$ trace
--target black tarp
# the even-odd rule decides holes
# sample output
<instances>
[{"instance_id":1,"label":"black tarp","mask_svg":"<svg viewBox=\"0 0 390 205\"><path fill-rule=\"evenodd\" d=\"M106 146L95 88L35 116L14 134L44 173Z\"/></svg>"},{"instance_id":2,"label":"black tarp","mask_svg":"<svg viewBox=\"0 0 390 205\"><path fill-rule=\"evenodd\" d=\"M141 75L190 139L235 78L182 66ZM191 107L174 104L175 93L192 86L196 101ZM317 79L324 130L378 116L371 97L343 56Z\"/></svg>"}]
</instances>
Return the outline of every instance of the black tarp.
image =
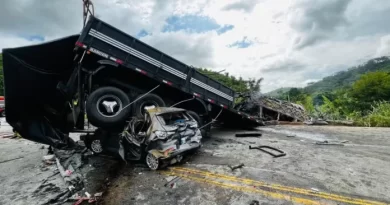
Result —
<instances>
[{"instance_id":1,"label":"black tarp","mask_svg":"<svg viewBox=\"0 0 390 205\"><path fill-rule=\"evenodd\" d=\"M62 149L72 146L74 143L68 136L67 122L66 118L69 111L66 106L67 102L66 99L57 88L59 82L66 82L74 68L74 47L79 35L74 35L68 37L37 45L15 48L3 49L3 62L5 101L5 106L7 110L6 120L22 137L37 142L53 146L57 148Z\"/></svg>"}]
</instances>

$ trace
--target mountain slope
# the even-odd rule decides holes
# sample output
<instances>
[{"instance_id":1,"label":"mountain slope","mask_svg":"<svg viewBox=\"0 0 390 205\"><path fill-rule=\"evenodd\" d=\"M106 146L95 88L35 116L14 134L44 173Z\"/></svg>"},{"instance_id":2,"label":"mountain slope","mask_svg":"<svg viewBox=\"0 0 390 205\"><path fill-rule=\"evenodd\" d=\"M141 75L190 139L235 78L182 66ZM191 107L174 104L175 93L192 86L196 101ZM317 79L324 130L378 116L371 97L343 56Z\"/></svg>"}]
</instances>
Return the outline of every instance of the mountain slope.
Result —
<instances>
[{"instance_id":1,"label":"mountain slope","mask_svg":"<svg viewBox=\"0 0 390 205\"><path fill-rule=\"evenodd\" d=\"M264 94L267 96L272 97L278 97L283 94L288 92L292 87L281 87L283 88L279 88Z\"/></svg>"},{"instance_id":2,"label":"mountain slope","mask_svg":"<svg viewBox=\"0 0 390 205\"><path fill-rule=\"evenodd\" d=\"M331 76L326 77L319 81L308 86L304 88L304 91L308 93L323 92L332 91L350 85L358 79L363 74L368 72L381 71L390 71L390 57L380 57L382 58L377 58L370 60L366 63L362 65L355 67L350 68L346 71L341 71Z\"/></svg>"}]
</instances>

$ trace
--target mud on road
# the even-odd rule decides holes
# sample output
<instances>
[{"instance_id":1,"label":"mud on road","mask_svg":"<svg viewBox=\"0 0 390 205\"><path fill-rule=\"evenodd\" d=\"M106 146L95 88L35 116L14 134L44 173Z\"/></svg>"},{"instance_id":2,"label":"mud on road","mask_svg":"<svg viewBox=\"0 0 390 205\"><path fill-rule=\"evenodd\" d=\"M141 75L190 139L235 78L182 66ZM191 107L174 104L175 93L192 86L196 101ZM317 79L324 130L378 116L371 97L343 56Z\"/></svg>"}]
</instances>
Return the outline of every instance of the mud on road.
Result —
<instances>
[{"instance_id":1,"label":"mud on road","mask_svg":"<svg viewBox=\"0 0 390 205\"><path fill-rule=\"evenodd\" d=\"M183 163L158 172L148 170L140 165L129 165L124 167L116 179L112 182L109 190L105 195L104 204L251 204L386 204L390 202L390 168L390 128L366 128L319 126L272 126L258 128L264 135L259 138L234 138L235 130L215 130L212 137L204 141L204 145L200 152L192 156ZM258 150L250 150L248 146L267 145L281 149L287 153L285 157L275 158ZM332 142L344 142L343 145L316 145L315 142L325 140ZM244 167L232 171L228 165L236 165L244 162Z\"/></svg>"}]
</instances>

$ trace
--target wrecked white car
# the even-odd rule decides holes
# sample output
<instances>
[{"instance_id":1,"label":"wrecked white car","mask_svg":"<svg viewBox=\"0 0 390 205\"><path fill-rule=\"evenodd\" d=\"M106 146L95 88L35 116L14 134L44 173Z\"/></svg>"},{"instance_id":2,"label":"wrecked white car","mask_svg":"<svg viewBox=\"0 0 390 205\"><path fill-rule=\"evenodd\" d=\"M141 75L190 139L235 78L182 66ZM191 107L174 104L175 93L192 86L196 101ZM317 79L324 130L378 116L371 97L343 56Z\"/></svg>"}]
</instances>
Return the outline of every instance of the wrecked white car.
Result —
<instances>
[{"instance_id":1,"label":"wrecked white car","mask_svg":"<svg viewBox=\"0 0 390 205\"><path fill-rule=\"evenodd\" d=\"M106 131L98 131L93 135L87 135L83 137L85 143L93 152L98 153L106 152L119 154L121 158L127 161L138 160L144 160L150 169L155 170L181 161L186 153L196 150L201 147L201 142L202 136L197 122L188 111L178 108L173 108L160 107L156 108L148 109L143 120L135 118L131 119L125 128L122 133L109 133Z\"/></svg>"}]
</instances>

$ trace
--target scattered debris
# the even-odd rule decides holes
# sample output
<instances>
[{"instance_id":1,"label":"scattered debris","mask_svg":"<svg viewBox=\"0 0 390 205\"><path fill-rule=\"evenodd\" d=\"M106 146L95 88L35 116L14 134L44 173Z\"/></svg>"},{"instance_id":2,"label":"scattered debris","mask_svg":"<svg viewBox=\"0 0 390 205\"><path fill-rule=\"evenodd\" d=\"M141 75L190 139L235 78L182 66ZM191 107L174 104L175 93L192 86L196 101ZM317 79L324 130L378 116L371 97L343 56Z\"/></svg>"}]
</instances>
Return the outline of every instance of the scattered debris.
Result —
<instances>
[{"instance_id":1,"label":"scattered debris","mask_svg":"<svg viewBox=\"0 0 390 205\"><path fill-rule=\"evenodd\" d=\"M252 200L250 203L250 205L260 205L259 201L255 200Z\"/></svg>"},{"instance_id":2,"label":"scattered debris","mask_svg":"<svg viewBox=\"0 0 390 205\"><path fill-rule=\"evenodd\" d=\"M55 155L45 155L47 156L43 156L43 161L51 161L55 160Z\"/></svg>"},{"instance_id":3,"label":"scattered debris","mask_svg":"<svg viewBox=\"0 0 390 205\"><path fill-rule=\"evenodd\" d=\"M168 187L168 186L172 188L173 188L173 184L176 184L174 183L180 179L180 177L178 176L174 176L176 177L171 176L166 178L167 182L168 181L165 185L164 183L164 187Z\"/></svg>"},{"instance_id":4,"label":"scattered debris","mask_svg":"<svg viewBox=\"0 0 390 205\"><path fill-rule=\"evenodd\" d=\"M285 137L296 137L296 135L288 135Z\"/></svg>"},{"instance_id":5,"label":"scattered debris","mask_svg":"<svg viewBox=\"0 0 390 205\"><path fill-rule=\"evenodd\" d=\"M316 188L311 188L311 190L315 192L319 192L320 191Z\"/></svg>"},{"instance_id":6,"label":"scattered debris","mask_svg":"<svg viewBox=\"0 0 390 205\"><path fill-rule=\"evenodd\" d=\"M104 192L97 192L99 193L95 193L94 196L97 197L102 197L103 193Z\"/></svg>"},{"instance_id":7,"label":"scattered debris","mask_svg":"<svg viewBox=\"0 0 390 205\"><path fill-rule=\"evenodd\" d=\"M340 146L344 146L344 143L340 142L342 143L338 142L330 142L326 140L321 142L317 142L314 144L319 145L333 145Z\"/></svg>"},{"instance_id":8,"label":"scattered debris","mask_svg":"<svg viewBox=\"0 0 390 205\"><path fill-rule=\"evenodd\" d=\"M354 121L342 120L327 120L325 121L331 125L337 125L348 126L352 126L354 125Z\"/></svg>"},{"instance_id":9,"label":"scattered debris","mask_svg":"<svg viewBox=\"0 0 390 205\"><path fill-rule=\"evenodd\" d=\"M45 149L45 146L41 146L40 149Z\"/></svg>"},{"instance_id":10,"label":"scattered debris","mask_svg":"<svg viewBox=\"0 0 390 205\"><path fill-rule=\"evenodd\" d=\"M22 155L21 157L17 157L15 158L2 161L0 161L0 163L3 163L15 160L19 159L24 158Z\"/></svg>"},{"instance_id":11,"label":"scattered debris","mask_svg":"<svg viewBox=\"0 0 390 205\"><path fill-rule=\"evenodd\" d=\"M69 176L72 174L72 171L68 170L66 170L65 173L68 177Z\"/></svg>"},{"instance_id":12,"label":"scattered debris","mask_svg":"<svg viewBox=\"0 0 390 205\"><path fill-rule=\"evenodd\" d=\"M1 138L11 138L11 139L15 138L15 134L13 133L4 133L6 134L2 134L0 137Z\"/></svg>"},{"instance_id":13,"label":"scattered debris","mask_svg":"<svg viewBox=\"0 0 390 205\"><path fill-rule=\"evenodd\" d=\"M304 124L311 125L328 125L329 123L324 120L314 120L312 121L305 121Z\"/></svg>"},{"instance_id":14,"label":"scattered debris","mask_svg":"<svg viewBox=\"0 0 390 205\"><path fill-rule=\"evenodd\" d=\"M78 201L73 204L74 205L79 205L84 201L89 200L89 198L85 197L78 197Z\"/></svg>"},{"instance_id":15,"label":"scattered debris","mask_svg":"<svg viewBox=\"0 0 390 205\"><path fill-rule=\"evenodd\" d=\"M241 163L241 164L233 166L228 165L228 167L232 170L230 171L235 171L233 170L244 167L244 163Z\"/></svg>"},{"instance_id":16,"label":"scattered debris","mask_svg":"<svg viewBox=\"0 0 390 205\"><path fill-rule=\"evenodd\" d=\"M259 115L267 121L271 120L280 121L304 121L308 118L305 110L303 106L289 102L280 100L275 98L264 96L262 96L257 100L261 110Z\"/></svg>"},{"instance_id":17,"label":"scattered debris","mask_svg":"<svg viewBox=\"0 0 390 205\"><path fill-rule=\"evenodd\" d=\"M85 194L88 198L92 197L90 196L92 195L87 192L85 192Z\"/></svg>"},{"instance_id":18,"label":"scattered debris","mask_svg":"<svg viewBox=\"0 0 390 205\"><path fill-rule=\"evenodd\" d=\"M269 154L275 158L282 157L282 156L286 156L286 153L279 149L273 147L267 146L259 146L255 147L249 146L249 149L257 149L264 152ZM275 154L264 149L270 149L280 153L281 154Z\"/></svg>"},{"instance_id":19,"label":"scattered debris","mask_svg":"<svg viewBox=\"0 0 390 205\"><path fill-rule=\"evenodd\" d=\"M44 185L50 178L58 174L59 174L59 172L55 172L55 173L49 176L44 180L42 182L34 191L33 193L37 193Z\"/></svg>"},{"instance_id":20,"label":"scattered debris","mask_svg":"<svg viewBox=\"0 0 390 205\"><path fill-rule=\"evenodd\" d=\"M69 191L71 191L71 192L76 188L72 185L68 187Z\"/></svg>"},{"instance_id":21,"label":"scattered debris","mask_svg":"<svg viewBox=\"0 0 390 205\"><path fill-rule=\"evenodd\" d=\"M262 136L262 134L257 132L258 133L239 133L235 134L235 137L258 137Z\"/></svg>"},{"instance_id":22,"label":"scattered debris","mask_svg":"<svg viewBox=\"0 0 390 205\"><path fill-rule=\"evenodd\" d=\"M270 121L264 121L264 125L267 125L265 126L270 125L279 125L279 122L276 120L272 120Z\"/></svg>"}]
</instances>

